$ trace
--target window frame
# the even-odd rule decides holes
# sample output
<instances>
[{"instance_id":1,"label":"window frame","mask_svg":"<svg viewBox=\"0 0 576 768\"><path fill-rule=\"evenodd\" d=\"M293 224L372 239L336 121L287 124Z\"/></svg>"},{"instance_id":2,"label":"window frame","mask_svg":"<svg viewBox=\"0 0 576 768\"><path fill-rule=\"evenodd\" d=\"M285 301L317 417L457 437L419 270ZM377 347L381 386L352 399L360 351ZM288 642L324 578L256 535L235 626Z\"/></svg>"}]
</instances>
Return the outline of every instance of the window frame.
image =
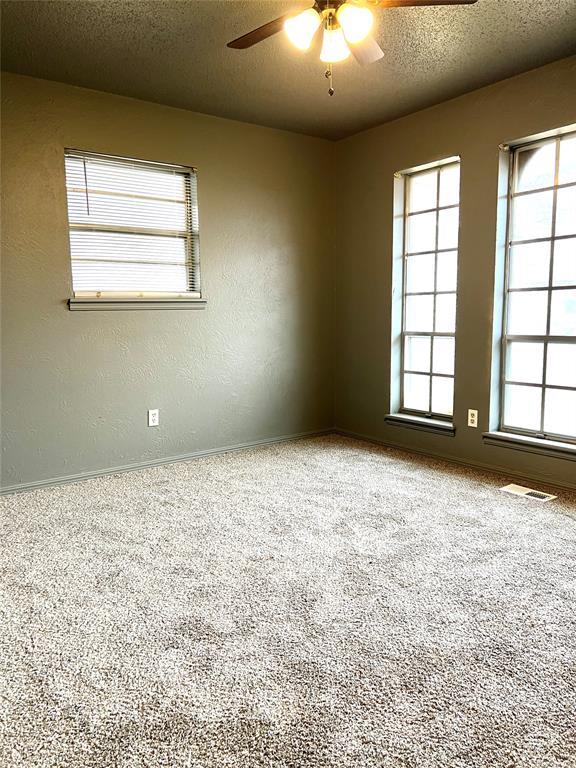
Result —
<instances>
[{"instance_id":1,"label":"window frame","mask_svg":"<svg viewBox=\"0 0 576 768\"><path fill-rule=\"evenodd\" d=\"M458 273L460 218L460 181L458 203L440 206L440 189L441 169L453 166L461 167L460 157L451 157L440 161L401 172L403 184L402 227L402 247L401 251L402 277L399 372L399 394L398 415L452 424L454 416L455 386L456 335L456 320L458 297ZM409 217L426 213L435 213L435 250L410 253L407 252ZM410 178L416 175L436 170L436 207L432 208L409 212L409 192L408 187ZM408 258L427 254L434 254L434 290L422 292L407 292ZM406 296L433 296L432 331L406 331ZM429 376L429 401L430 409L426 411L404 407L404 377L406 373ZM405 369L405 355L406 337L430 338L430 362L429 373ZM433 373L434 339L438 338L452 338L454 342L454 370L453 374ZM458 209L458 240L455 248L438 249L440 211ZM438 413L432 409L432 389L434 376L453 380L452 414ZM454 252L456 250L456 285L453 291L437 291L438 254ZM455 295L455 315L454 332L435 331L437 299L437 295Z\"/></svg>"},{"instance_id":2,"label":"window frame","mask_svg":"<svg viewBox=\"0 0 576 768\"><path fill-rule=\"evenodd\" d=\"M131 157L64 147L64 167L67 158L94 159L146 169L173 171L185 177L186 234L142 226L77 223L70 220L70 213L66 201L71 298L67 301L69 310L115 309L169 309L204 308L207 304L203 297L200 264L198 209L198 172L195 166L155 161L132 156ZM70 236L73 231L112 232L122 234L164 235L177 236L185 241L187 284L187 291L175 291L125 290L121 291L99 290L75 290L72 272L73 261ZM64 183L67 199L69 185L66 170L64 170Z\"/></svg>"},{"instance_id":3,"label":"window frame","mask_svg":"<svg viewBox=\"0 0 576 768\"><path fill-rule=\"evenodd\" d=\"M534 139L515 143L508 147L509 153L504 274L502 322L501 331L498 412L498 429L501 433L556 443L576 444L576 436L544 431L546 389L576 392L576 386L546 385L546 378L548 359L548 348L551 343L568 344L576 344L576 336L550 335L550 324L553 290L576 290L576 284L553 286L554 255L556 242L560 240L576 239L576 234L556 236L556 217L558 189L576 187L576 181L559 184L560 158L561 141L567 137L576 137L576 130L572 129ZM513 200L518 197L548 191L553 193L550 237L512 240ZM520 244L539 243L549 243L550 249L547 286L539 287L510 288L510 256L512 246ZM547 295L546 334L511 334L507 333L510 293L521 293L528 291L538 291ZM554 174L553 185L545 187L515 192L518 167L517 159L520 152L546 145L555 143ZM505 398L507 385L525 386L541 390L540 407L540 430L505 425ZM540 384L536 383L516 381L507 378L508 345L513 342L538 343L543 344L542 378Z\"/></svg>"}]
</instances>

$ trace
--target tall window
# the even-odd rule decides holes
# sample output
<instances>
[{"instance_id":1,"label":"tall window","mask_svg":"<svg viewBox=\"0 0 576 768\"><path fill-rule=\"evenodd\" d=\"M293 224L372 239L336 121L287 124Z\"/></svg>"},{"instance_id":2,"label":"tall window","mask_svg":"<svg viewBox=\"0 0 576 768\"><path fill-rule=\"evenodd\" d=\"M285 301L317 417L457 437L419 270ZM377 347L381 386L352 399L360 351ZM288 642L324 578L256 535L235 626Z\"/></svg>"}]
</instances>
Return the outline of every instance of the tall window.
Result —
<instances>
[{"instance_id":1,"label":"tall window","mask_svg":"<svg viewBox=\"0 0 576 768\"><path fill-rule=\"evenodd\" d=\"M401 385L401 411L429 417L449 419L453 413L456 302L459 211L460 166L457 160L433 168L406 174L404 200L403 295Z\"/></svg>"},{"instance_id":2,"label":"tall window","mask_svg":"<svg viewBox=\"0 0 576 768\"><path fill-rule=\"evenodd\" d=\"M67 150L65 160L73 288L75 297L154 296L199 296L198 225L195 171L188 168Z\"/></svg>"},{"instance_id":3,"label":"tall window","mask_svg":"<svg viewBox=\"0 0 576 768\"><path fill-rule=\"evenodd\" d=\"M506 304L504 321L501 420L501 429L545 438L576 442L576 132L518 147L512 150L506 281Z\"/></svg>"}]
</instances>

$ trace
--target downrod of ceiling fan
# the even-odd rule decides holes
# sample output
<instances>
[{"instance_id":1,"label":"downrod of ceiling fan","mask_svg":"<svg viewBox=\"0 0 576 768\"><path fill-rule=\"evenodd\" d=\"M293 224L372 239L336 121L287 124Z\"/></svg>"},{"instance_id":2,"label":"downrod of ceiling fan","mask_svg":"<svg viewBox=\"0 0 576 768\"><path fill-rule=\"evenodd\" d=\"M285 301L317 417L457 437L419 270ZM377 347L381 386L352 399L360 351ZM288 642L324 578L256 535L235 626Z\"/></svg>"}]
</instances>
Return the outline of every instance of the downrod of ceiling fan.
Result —
<instances>
[{"instance_id":1,"label":"downrod of ceiling fan","mask_svg":"<svg viewBox=\"0 0 576 768\"><path fill-rule=\"evenodd\" d=\"M316 1L313 7L321 14L327 10L331 10L336 11L339 6L343 5L346 0L316 0Z\"/></svg>"}]
</instances>

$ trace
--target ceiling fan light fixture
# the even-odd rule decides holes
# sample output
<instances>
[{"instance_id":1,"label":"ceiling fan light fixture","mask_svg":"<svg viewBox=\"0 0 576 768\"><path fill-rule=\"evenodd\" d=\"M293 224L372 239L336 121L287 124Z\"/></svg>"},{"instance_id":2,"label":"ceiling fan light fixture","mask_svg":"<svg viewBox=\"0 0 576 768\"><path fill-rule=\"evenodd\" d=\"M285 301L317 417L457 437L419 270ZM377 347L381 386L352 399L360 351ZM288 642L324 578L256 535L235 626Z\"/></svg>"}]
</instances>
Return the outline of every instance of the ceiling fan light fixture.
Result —
<instances>
[{"instance_id":1,"label":"ceiling fan light fixture","mask_svg":"<svg viewBox=\"0 0 576 768\"><path fill-rule=\"evenodd\" d=\"M323 41L320 56L321 61L329 64L343 61L348 58L350 54L350 50L348 46L341 27L337 26L330 28L325 28L323 35Z\"/></svg>"},{"instance_id":2,"label":"ceiling fan light fixture","mask_svg":"<svg viewBox=\"0 0 576 768\"><path fill-rule=\"evenodd\" d=\"M362 42L369 34L375 21L370 8L353 5L349 3L344 3L338 8L336 16L347 42L351 44L356 44Z\"/></svg>"},{"instance_id":3,"label":"ceiling fan light fixture","mask_svg":"<svg viewBox=\"0 0 576 768\"><path fill-rule=\"evenodd\" d=\"M320 15L313 7L299 14L286 20L284 24L284 29L291 43L299 49L304 51L309 49L312 42L313 38L321 23L322 19Z\"/></svg>"}]
</instances>

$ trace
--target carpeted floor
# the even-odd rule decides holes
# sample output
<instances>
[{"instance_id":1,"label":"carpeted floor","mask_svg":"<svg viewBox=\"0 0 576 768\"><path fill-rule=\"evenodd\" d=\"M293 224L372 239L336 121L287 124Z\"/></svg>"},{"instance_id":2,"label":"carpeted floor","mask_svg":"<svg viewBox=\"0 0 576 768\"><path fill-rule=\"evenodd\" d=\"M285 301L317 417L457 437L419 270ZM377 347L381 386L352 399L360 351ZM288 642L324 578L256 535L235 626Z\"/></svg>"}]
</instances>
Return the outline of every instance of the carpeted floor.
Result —
<instances>
[{"instance_id":1,"label":"carpeted floor","mask_svg":"<svg viewBox=\"0 0 576 768\"><path fill-rule=\"evenodd\" d=\"M0 766L35 768L544 768L576 766L576 496L544 504L499 493L506 479L338 437L325 437L244 451L7 497L2 500L2 567L0 573Z\"/></svg>"}]
</instances>

